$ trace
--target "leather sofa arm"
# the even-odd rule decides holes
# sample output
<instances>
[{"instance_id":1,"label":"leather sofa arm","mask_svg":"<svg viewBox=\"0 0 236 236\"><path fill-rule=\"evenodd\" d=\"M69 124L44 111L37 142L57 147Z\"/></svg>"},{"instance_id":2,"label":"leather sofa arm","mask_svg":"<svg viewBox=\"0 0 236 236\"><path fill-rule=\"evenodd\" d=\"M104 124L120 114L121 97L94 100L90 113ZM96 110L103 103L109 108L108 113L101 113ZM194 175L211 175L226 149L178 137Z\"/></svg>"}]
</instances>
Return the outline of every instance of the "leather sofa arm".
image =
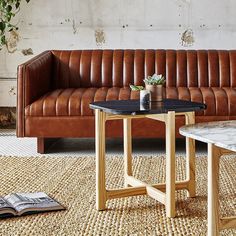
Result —
<instances>
[{"instance_id":1,"label":"leather sofa arm","mask_svg":"<svg viewBox=\"0 0 236 236\"><path fill-rule=\"evenodd\" d=\"M17 137L24 137L24 123L25 121L24 116L25 107L33 102L46 93L50 91L52 83L52 55L51 51L46 51L33 58L25 63L18 66L17 77Z\"/></svg>"}]
</instances>

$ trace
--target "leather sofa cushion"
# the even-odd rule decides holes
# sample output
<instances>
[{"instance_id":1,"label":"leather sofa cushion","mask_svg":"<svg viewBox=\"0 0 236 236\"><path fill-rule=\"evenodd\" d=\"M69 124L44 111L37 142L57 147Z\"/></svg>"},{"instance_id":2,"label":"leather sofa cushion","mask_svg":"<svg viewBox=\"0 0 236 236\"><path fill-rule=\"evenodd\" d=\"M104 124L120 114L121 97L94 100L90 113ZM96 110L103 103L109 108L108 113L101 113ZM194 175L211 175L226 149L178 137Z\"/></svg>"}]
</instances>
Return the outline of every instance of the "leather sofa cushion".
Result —
<instances>
[{"instance_id":1,"label":"leather sofa cushion","mask_svg":"<svg viewBox=\"0 0 236 236\"><path fill-rule=\"evenodd\" d=\"M79 88L57 89L53 91L46 94L36 101L30 105L26 107L25 112L26 116L90 116L94 114L94 111L89 108L89 104L94 101L114 100L121 99L119 100L134 99L138 99L139 94L138 92L130 91L130 87L120 88L116 87L110 88L105 87L97 88Z\"/></svg>"},{"instance_id":2,"label":"leather sofa cushion","mask_svg":"<svg viewBox=\"0 0 236 236\"><path fill-rule=\"evenodd\" d=\"M42 116L46 117L55 116L92 116L95 112L89 108L89 104L94 101L115 100L138 99L139 94L138 92L130 91L129 87L115 87L109 88L105 87L97 88L92 87L90 88L77 88L57 89L46 94L25 108L25 116ZM197 102L202 102L208 105L206 111L197 112L197 115L216 116L231 116L236 115L236 89L228 87L221 88L217 87L204 87L200 88L194 87L186 88L188 87L168 87L166 91L167 98L189 100Z\"/></svg>"}]
</instances>

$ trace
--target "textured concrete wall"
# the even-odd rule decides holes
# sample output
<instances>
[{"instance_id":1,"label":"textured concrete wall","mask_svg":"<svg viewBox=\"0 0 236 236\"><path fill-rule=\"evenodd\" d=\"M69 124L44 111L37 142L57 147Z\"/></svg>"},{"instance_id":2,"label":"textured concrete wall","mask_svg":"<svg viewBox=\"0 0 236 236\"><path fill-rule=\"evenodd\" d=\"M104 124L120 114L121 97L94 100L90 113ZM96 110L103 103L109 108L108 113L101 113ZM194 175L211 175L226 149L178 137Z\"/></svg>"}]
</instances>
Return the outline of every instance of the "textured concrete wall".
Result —
<instances>
[{"instance_id":1,"label":"textured concrete wall","mask_svg":"<svg viewBox=\"0 0 236 236\"><path fill-rule=\"evenodd\" d=\"M208 48L227 49L236 48L236 13L235 15L236 4L236 0L194 0L94 0L31 0L30 4L23 4L17 20L20 29L19 34L12 34L10 38L11 46L10 50L15 52L9 54L6 50L0 51L0 77L16 77L16 68L18 64L47 49L117 48L181 48L185 49L204 48Z\"/></svg>"},{"instance_id":2,"label":"textured concrete wall","mask_svg":"<svg viewBox=\"0 0 236 236\"><path fill-rule=\"evenodd\" d=\"M12 107L16 106L16 101L17 85L17 81L14 79L0 79L0 107Z\"/></svg>"}]
</instances>

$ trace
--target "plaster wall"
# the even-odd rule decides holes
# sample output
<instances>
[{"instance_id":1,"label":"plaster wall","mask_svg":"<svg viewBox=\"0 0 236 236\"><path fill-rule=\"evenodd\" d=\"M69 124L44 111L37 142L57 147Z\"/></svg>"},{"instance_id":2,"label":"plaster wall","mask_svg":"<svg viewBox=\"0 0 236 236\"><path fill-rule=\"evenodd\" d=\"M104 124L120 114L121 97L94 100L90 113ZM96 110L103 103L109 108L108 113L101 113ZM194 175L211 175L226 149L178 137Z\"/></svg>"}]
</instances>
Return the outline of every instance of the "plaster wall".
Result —
<instances>
[{"instance_id":1,"label":"plaster wall","mask_svg":"<svg viewBox=\"0 0 236 236\"><path fill-rule=\"evenodd\" d=\"M236 4L236 0L160 0L89 0L32 0L28 5L22 0L21 10L15 20L19 26L19 35L11 35L12 45L11 49L15 53L10 53L5 50L0 51L0 77L9 78L15 78L17 65L29 59L33 56L47 49L80 49L103 48L138 48L193 49L231 49L236 48L236 13L235 15ZM0 99L4 99L7 104L9 98L2 98L0 93Z\"/></svg>"}]
</instances>

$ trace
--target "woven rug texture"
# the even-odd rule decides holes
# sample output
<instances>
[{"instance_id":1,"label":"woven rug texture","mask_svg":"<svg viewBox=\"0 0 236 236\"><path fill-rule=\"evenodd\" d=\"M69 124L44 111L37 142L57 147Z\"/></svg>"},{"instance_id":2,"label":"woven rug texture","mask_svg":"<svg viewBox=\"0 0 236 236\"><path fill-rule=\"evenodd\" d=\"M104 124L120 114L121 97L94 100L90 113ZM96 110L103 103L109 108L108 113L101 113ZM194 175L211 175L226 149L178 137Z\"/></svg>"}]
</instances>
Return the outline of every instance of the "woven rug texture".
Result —
<instances>
[{"instance_id":1,"label":"woven rug texture","mask_svg":"<svg viewBox=\"0 0 236 236\"><path fill-rule=\"evenodd\" d=\"M207 161L206 157L198 157L196 160L197 172L197 198L186 198L186 191L177 191L177 214L175 218L169 219L165 217L165 207L153 199L147 196L140 196L109 200L107 203L107 211L98 212L95 208L95 157L71 158L56 158L40 157L36 158L12 157L0 157L0 196L15 192L36 192L41 191L45 192L60 202L68 209L64 211L52 212L10 218L0 219L0 236L25 236L29 235L42 236L104 235L202 235L206 235L207 229ZM220 210L222 216L236 215L236 156L222 156L220 164ZM165 156L154 156L146 157L138 156L133 158L133 170L135 176L149 183L165 182ZM107 186L110 188L123 187L123 161L122 157L111 157L107 156ZM185 178L185 158L180 156L176 158L177 166L177 179L181 180ZM220 235L236 235L236 230L223 230Z\"/></svg>"}]
</instances>

